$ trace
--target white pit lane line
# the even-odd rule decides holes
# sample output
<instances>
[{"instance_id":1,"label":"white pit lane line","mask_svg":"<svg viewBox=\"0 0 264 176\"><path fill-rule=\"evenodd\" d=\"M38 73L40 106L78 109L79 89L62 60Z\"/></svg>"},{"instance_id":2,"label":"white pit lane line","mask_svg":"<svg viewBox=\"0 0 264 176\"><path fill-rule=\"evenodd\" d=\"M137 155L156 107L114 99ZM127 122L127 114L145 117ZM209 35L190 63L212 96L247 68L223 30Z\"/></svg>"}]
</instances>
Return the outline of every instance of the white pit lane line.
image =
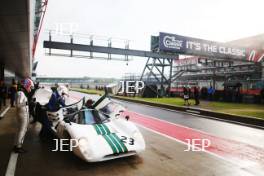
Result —
<instances>
[{"instance_id":1,"label":"white pit lane line","mask_svg":"<svg viewBox=\"0 0 264 176\"><path fill-rule=\"evenodd\" d=\"M18 156L20 154L12 152L10 156L7 168L5 175L6 176L13 176L15 175L16 167ZM5 115L10 108L10 106L8 106L0 115L1 118ZM76 101L75 99L71 99L71 101L75 100Z\"/></svg>"},{"instance_id":2,"label":"white pit lane line","mask_svg":"<svg viewBox=\"0 0 264 176\"><path fill-rule=\"evenodd\" d=\"M20 154L12 152L11 153L8 164L7 169L5 175L6 176L15 176L16 167L18 156ZM10 106L8 106L0 115L0 117L3 117L10 108Z\"/></svg>"},{"instance_id":3,"label":"white pit lane line","mask_svg":"<svg viewBox=\"0 0 264 176\"><path fill-rule=\"evenodd\" d=\"M0 118L1 120L10 108L10 106L9 106L0 114Z\"/></svg>"},{"instance_id":4,"label":"white pit lane line","mask_svg":"<svg viewBox=\"0 0 264 176\"><path fill-rule=\"evenodd\" d=\"M8 166L6 171L5 176L14 176L15 174L16 167L18 155L18 153L16 153L12 152L10 156L9 163L8 161Z\"/></svg>"},{"instance_id":5,"label":"white pit lane line","mask_svg":"<svg viewBox=\"0 0 264 176\"><path fill-rule=\"evenodd\" d=\"M14 176L15 174L16 165L17 161L18 155L17 153L12 152L10 156L9 163L8 161L8 166L6 171L5 176ZM7 113L10 108L10 106L8 106L0 115L1 118L3 118L6 113Z\"/></svg>"}]
</instances>

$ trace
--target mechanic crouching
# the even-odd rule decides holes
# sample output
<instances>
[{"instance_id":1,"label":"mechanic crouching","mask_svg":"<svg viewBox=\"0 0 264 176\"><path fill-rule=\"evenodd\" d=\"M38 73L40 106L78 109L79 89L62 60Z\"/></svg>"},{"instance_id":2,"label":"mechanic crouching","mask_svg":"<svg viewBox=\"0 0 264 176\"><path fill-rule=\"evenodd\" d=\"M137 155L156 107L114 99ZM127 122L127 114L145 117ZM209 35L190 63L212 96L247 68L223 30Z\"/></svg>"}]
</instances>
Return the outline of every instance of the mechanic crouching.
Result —
<instances>
[{"instance_id":1,"label":"mechanic crouching","mask_svg":"<svg viewBox=\"0 0 264 176\"><path fill-rule=\"evenodd\" d=\"M29 122L29 117L28 96L32 89L34 85L32 80L27 78L27 79L22 80L17 93L16 98L16 115L19 127L16 135L15 144L13 151L16 153L24 153L27 151L22 148L23 141L28 128Z\"/></svg>"},{"instance_id":2,"label":"mechanic crouching","mask_svg":"<svg viewBox=\"0 0 264 176\"><path fill-rule=\"evenodd\" d=\"M43 108L40 115L41 117L39 120L42 125L41 132L40 130L39 136L43 139L52 139L55 137L53 132L51 128L52 126L52 122L48 119L47 112L47 111L52 112L56 112L60 109L61 105L63 108L65 105L65 100L64 95L66 95L65 90L59 87L53 89L53 92L49 101Z\"/></svg>"}]
</instances>

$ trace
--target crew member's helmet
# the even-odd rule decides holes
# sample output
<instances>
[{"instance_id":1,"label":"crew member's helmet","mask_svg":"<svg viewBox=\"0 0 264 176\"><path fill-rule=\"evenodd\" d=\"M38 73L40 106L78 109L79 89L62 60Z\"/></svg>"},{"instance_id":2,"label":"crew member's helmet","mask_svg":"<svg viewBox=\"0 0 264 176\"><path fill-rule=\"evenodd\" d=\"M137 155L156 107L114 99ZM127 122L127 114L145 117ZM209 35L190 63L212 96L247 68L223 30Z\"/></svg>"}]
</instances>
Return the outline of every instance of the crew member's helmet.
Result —
<instances>
[{"instance_id":1,"label":"crew member's helmet","mask_svg":"<svg viewBox=\"0 0 264 176\"><path fill-rule=\"evenodd\" d=\"M34 88L34 84L32 80L28 78L25 79L21 81L21 85L24 87L27 92L29 92Z\"/></svg>"},{"instance_id":2,"label":"crew member's helmet","mask_svg":"<svg viewBox=\"0 0 264 176\"><path fill-rule=\"evenodd\" d=\"M62 85L58 87L57 90L60 96L67 95L69 95L69 91L68 90L65 86Z\"/></svg>"}]
</instances>

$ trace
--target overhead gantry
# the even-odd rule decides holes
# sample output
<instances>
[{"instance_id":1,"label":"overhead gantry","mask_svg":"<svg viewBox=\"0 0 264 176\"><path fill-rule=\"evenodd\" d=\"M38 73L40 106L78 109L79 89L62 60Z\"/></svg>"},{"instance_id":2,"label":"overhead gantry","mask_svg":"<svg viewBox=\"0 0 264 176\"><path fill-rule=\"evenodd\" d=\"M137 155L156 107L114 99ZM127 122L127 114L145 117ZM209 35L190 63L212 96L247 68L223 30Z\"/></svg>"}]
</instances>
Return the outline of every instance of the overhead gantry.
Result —
<instances>
[{"instance_id":1,"label":"overhead gantry","mask_svg":"<svg viewBox=\"0 0 264 176\"><path fill-rule=\"evenodd\" d=\"M125 61L129 61L128 56L132 56L148 58L140 78L140 80L144 80L146 85L155 83L155 85L159 85L160 91L155 91L161 96L165 95L167 89L171 89L171 83L177 79L184 72L197 72L197 70L183 70L178 73L172 74L173 61L179 59L179 54L188 55L193 55L205 57L212 59L247 62L252 61L259 62L264 58L259 54L252 60L251 53L257 51L253 49L249 50L248 49L235 46L231 46L227 44L188 37L172 34L162 33L158 36L151 36L151 51L135 50L129 49L129 44L126 42L125 48L118 48L112 47L112 43L109 38L107 46L95 45L92 37L90 37L90 44L81 44L74 42L73 35L69 35L70 37L69 42L52 41L51 33L49 33L49 40L44 41L44 48L48 48L48 55L56 55L73 57L96 58L92 53L103 53L108 55L104 58L108 60L113 59L111 55L120 55L125 56ZM84 56L76 55L73 51L86 52L91 54ZM71 51L68 53L60 53L52 52L52 49ZM263 51L258 51L260 53Z\"/></svg>"},{"instance_id":2,"label":"overhead gantry","mask_svg":"<svg viewBox=\"0 0 264 176\"><path fill-rule=\"evenodd\" d=\"M111 55L119 55L124 56L124 61L129 61L128 56L133 56L138 57L147 58L147 61L143 70L140 80L144 80L146 85L153 83L149 81L154 79L156 84L160 86L161 91L159 93L162 97L165 93L165 89L171 87L171 80L173 79L172 70L173 60L178 59L178 54L171 54L159 52L150 51L138 50L129 49L129 45L127 42L124 48L118 48L112 47L111 40L108 40L108 46L102 46L94 45L94 40L90 39L90 44L82 44L74 43L72 34L68 43L67 42L51 41L52 37L50 32L49 36L49 40L44 41L43 46L48 49L47 55L60 56L76 57L91 58L96 58L93 53L102 53L106 54L105 59L109 60L113 59ZM78 55L73 51L80 51L89 53L89 55L83 56ZM53 49L65 50L70 51L62 54L57 53Z\"/></svg>"}]
</instances>

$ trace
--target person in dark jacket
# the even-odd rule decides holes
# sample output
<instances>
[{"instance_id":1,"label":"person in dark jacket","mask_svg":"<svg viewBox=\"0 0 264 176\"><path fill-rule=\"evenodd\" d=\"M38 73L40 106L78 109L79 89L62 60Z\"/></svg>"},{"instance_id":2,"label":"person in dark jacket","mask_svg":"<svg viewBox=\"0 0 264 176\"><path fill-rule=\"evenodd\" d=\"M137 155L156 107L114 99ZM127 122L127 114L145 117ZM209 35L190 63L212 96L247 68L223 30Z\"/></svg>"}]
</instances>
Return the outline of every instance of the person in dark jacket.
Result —
<instances>
[{"instance_id":1,"label":"person in dark jacket","mask_svg":"<svg viewBox=\"0 0 264 176\"><path fill-rule=\"evenodd\" d=\"M14 107L14 105L16 97L17 89L17 85L14 79L12 79L12 84L10 88L9 89L9 94L11 107Z\"/></svg>"},{"instance_id":2,"label":"person in dark jacket","mask_svg":"<svg viewBox=\"0 0 264 176\"><path fill-rule=\"evenodd\" d=\"M189 100L190 95L189 94L189 90L185 87L184 86L183 91L184 105L188 105L189 106L190 105Z\"/></svg>"},{"instance_id":3,"label":"person in dark jacket","mask_svg":"<svg viewBox=\"0 0 264 176\"><path fill-rule=\"evenodd\" d=\"M210 101L212 101L214 96L215 90L211 85L210 88L208 90L208 96L210 97L208 97Z\"/></svg>"},{"instance_id":4,"label":"person in dark jacket","mask_svg":"<svg viewBox=\"0 0 264 176\"><path fill-rule=\"evenodd\" d=\"M52 94L52 95L47 105L48 111L55 112L59 110L60 106L61 104L61 106L65 106L65 101L63 97L61 96L57 90L55 90Z\"/></svg>"},{"instance_id":5,"label":"person in dark jacket","mask_svg":"<svg viewBox=\"0 0 264 176\"><path fill-rule=\"evenodd\" d=\"M200 104L199 97L199 91L198 87L195 86L194 89L194 93L195 105L199 105Z\"/></svg>"},{"instance_id":6,"label":"person in dark jacket","mask_svg":"<svg viewBox=\"0 0 264 176\"><path fill-rule=\"evenodd\" d=\"M65 101L63 97L64 92L59 93L57 89L54 89L50 99L48 103L48 104L45 105L45 109L42 110L40 116L41 116L40 120L39 120L42 125L42 127L40 131L39 136L44 139L49 139L54 137L54 136L51 130L52 122L48 119L46 111L53 112L55 112L59 110L61 105L63 108L65 105Z\"/></svg>"},{"instance_id":7,"label":"person in dark jacket","mask_svg":"<svg viewBox=\"0 0 264 176\"><path fill-rule=\"evenodd\" d=\"M7 93L7 91L8 93L7 88L4 82L5 81L1 81L0 84L0 110L2 108L2 104L4 106L6 106L6 101Z\"/></svg>"}]
</instances>

